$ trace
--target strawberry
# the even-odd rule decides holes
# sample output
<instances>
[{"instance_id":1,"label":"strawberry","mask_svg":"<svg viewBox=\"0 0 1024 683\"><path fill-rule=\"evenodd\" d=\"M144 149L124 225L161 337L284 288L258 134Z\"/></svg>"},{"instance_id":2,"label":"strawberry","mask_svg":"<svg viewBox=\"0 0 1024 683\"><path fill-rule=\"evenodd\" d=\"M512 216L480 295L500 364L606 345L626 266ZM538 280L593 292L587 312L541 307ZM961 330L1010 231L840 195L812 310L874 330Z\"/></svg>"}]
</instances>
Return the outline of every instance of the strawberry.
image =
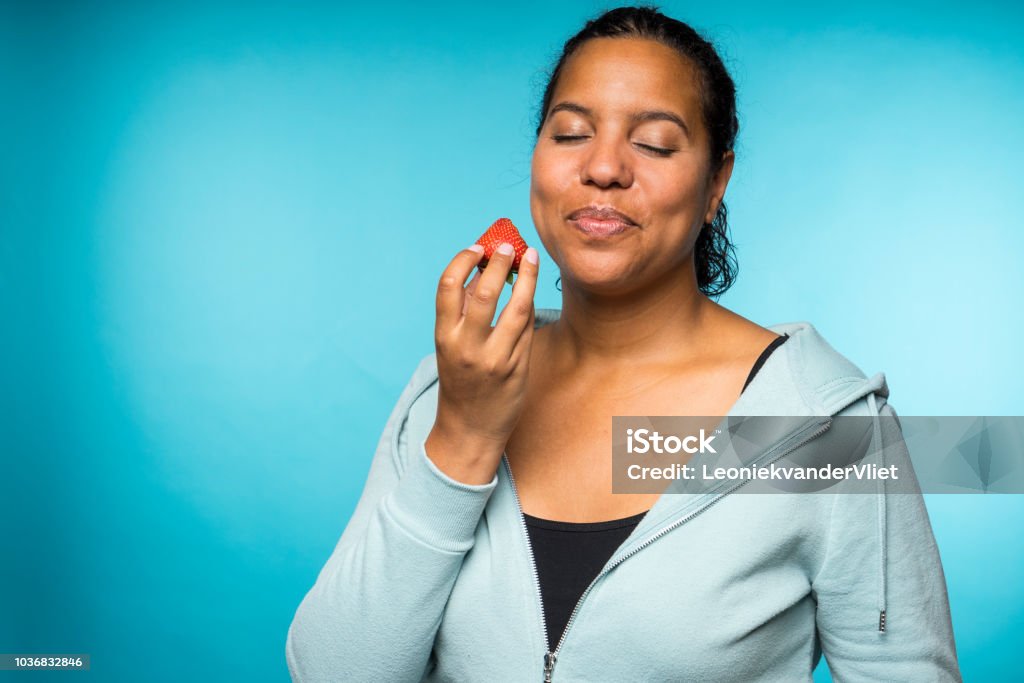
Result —
<instances>
[{"instance_id":1,"label":"strawberry","mask_svg":"<svg viewBox=\"0 0 1024 683\"><path fill-rule=\"evenodd\" d=\"M507 218L498 218L476 242L484 248L484 254L477 268L482 272L497 248L501 243L506 242L512 245L514 250L514 257L512 266L506 280L511 285L513 281L513 273L517 273L523 256L528 247L512 221Z\"/></svg>"}]
</instances>

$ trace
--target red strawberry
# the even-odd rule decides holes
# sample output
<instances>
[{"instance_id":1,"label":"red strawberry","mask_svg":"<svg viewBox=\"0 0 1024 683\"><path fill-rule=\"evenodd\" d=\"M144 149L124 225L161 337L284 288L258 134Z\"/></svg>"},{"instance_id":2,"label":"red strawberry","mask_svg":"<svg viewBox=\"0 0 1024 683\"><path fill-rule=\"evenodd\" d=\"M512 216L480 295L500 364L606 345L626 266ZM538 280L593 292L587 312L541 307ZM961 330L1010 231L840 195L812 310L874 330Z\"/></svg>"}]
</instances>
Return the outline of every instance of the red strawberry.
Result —
<instances>
[{"instance_id":1,"label":"red strawberry","mask_svg":"<svg viewBox=\"0 0 1024 683\"><path fill-rule=\"evenodd\" d=\"M517 273L523 256L528 247L512 221L507 218L498 218L476 242L484 248L484 254L477 268L482 272L497 248L501 243L506 242L512 245L514 250L514 257L512 266L507 278L509 284L513 283L513 273Z\"/></svg>"}]
</instances>

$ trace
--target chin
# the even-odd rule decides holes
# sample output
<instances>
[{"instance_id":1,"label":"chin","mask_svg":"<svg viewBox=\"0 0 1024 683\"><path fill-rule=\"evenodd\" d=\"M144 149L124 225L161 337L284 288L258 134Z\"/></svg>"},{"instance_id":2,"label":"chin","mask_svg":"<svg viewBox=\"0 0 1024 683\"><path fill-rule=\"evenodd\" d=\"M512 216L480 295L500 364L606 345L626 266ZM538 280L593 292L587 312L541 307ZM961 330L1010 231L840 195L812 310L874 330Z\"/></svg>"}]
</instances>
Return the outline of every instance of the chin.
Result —
<instances>
[{"instance_id":1,"label":"chin","mask_svg":"<svg viewBox=\"0 0 1024 683\"><path fill-rule=\"evenodd\" d=\"M595 264L584 265L579 263L579 267L562 269L562 282L571 282L573 287L596 294L609 295L623 294L636 285L637 279L636 273L626 265L619 263L607 263L599 265Z\"/></svg>"}]
</instances>

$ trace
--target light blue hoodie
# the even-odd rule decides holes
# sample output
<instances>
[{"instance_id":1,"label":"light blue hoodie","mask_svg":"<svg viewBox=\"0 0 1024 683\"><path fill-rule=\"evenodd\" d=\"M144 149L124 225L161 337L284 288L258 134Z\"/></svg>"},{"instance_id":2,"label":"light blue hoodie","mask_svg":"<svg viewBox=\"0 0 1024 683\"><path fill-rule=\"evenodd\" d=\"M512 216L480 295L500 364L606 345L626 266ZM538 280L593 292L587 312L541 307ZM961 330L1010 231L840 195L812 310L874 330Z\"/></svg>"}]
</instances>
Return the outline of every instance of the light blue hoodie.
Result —
<instances>
[{"instance_id":1,"label":"light blue hoodie","mask_svg":"<svg viewBox=\"0 0 1024 683\"><path fill-rule=\"evenodd\" d=\"M737 483L713 493L663 494L585 592L555 652L549 654L538 581L515 486L505 458L491 483L471 486L449 478L425 454L424 443L435 419L438 387L435 356L422 360L388 421L376 451L362 497L339 542L294 616L286 642L286 659L294 681L582 681L809 681L823 651L836 681L960 681L943 572L924 503L913 476L877 484L886 494L815 494L729 495ZM886 463L913 472L899 437L879 428L877 416L893 416L883 373L869 378L830 346L809 323L772 325L771 330L791 337L770 356L728 415L806 415L804 425L764 452L781 455L826 433L835 414L875 416L874 439L884 442ZM537 327L558 319L558 310L538 309Z\"/></svg>"}]
</instances>

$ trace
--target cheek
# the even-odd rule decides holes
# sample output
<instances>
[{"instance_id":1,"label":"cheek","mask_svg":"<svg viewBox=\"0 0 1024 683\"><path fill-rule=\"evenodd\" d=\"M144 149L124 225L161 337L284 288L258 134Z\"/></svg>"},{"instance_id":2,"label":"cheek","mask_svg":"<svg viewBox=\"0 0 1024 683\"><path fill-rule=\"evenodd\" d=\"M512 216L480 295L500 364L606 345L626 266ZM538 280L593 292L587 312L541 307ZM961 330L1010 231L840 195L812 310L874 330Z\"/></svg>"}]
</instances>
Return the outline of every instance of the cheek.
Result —
<instances>
[{"instance_id":1,"label":"cheek","mask_svg":"<svg viewBox=\"0 0 1024 683\"><path fill-rule=\"evenodd\" d=\"M560 193L564 191L572 182L575 177L572 166L572 161L564 155L558 155L537 151L533 157L531 167L531 194L544 203L544 209L552 208L551 204L556 201Z\"/></svg>"},{"instance_id":2,"label":"cheek","mask_svg":"<svg viewBox=\"0 0 1024 683\"><path fill-rule=\"evenodd\" d=\"M572 161L560 155L546 154L542 152L535 152L531 165L530 201L532 215L536 229L542 237L555 227L566 207L564 203L575 178Z\"/></svg>"},{"instance_id":3,"label":"cheek","mask_svg":"<svg viewBox=\"0 0 1024 683\"><path fill-rule=\"evenodd\" d=\"M703 193L702 178L699 173L687 166L670 172L660 169L651 169L637 177L637 185L644 188L643 194L652 212L672 221L681 220L688 225L703 221Z\"/></svg>"},{"instance_id":4,"label":"cheek","mask_svg":"<svg viewBox=\"0 0 1024 683\"><path fill-rule=\"evenodd\" d=\"M541 180L535 175L531 178L530 209L534 226L546 253L558 263L560 251L552 240L552 230L549 229L552 213L550 196Z\"/></svg>"}]
</instances>

